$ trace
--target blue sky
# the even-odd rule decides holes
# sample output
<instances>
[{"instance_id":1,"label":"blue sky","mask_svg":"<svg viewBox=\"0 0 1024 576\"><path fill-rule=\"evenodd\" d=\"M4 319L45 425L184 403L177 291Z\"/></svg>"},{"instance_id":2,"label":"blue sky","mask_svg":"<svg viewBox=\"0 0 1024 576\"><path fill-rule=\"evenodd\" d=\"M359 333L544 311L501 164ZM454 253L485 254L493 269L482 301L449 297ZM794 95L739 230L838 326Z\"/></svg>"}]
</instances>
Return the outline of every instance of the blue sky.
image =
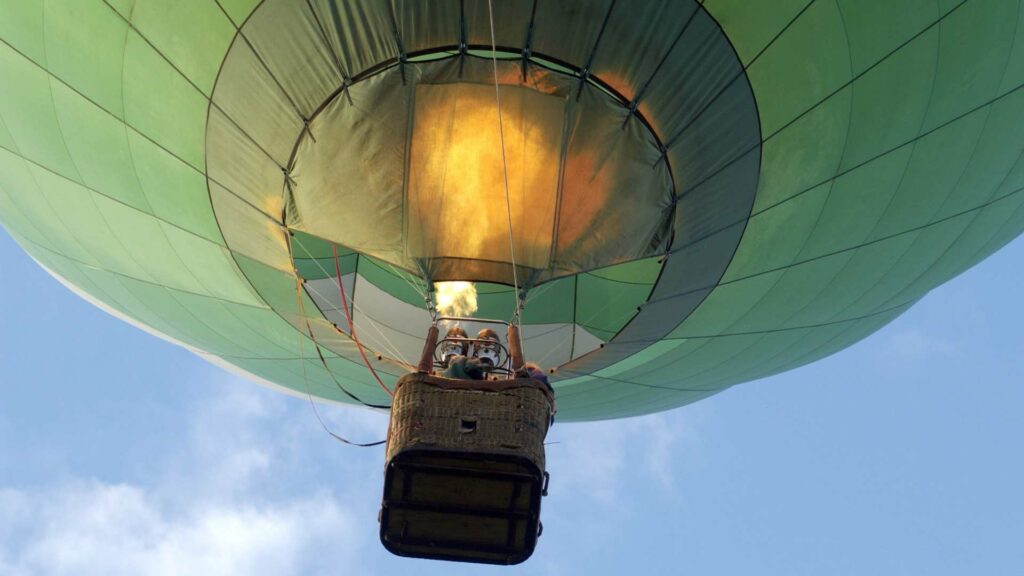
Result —
<instances>
[{"instance_id":1,"label":"blue sky","mask_svg":"<svg viewBox=\"0 0 1024 576\"><path fill-rule=\"evenodd\" d=\"M545 531L533 559L511 569L401 559L390 556L376 540L383 451L340 446L320 430L308 403L244 381L107 315L71 294L31 261L5 233L0 235L0 575L357 574L712 574L1019 574L1024 572L1024 467L1020 445L1024 435L1024 239L1019 239L983 263L930 294L909 312L864 342L803 369L739 386L691 406L639 419L555 426L548 438L552 493L544 502ZM365 410L324 407L323 414L335 431L367 441L382 438L386 419Z\"/></svg>"}]
</instances>

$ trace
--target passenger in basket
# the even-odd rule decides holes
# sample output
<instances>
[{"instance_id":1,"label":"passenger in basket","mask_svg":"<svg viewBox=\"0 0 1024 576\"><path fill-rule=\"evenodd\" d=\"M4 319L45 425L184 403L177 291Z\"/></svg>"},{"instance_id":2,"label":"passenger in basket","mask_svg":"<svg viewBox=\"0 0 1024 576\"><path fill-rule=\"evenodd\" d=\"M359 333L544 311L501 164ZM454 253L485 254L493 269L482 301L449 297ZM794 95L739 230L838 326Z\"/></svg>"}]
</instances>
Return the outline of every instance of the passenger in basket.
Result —
<instances>
[{"instance_id":1,"label":"passenger in basket","mask_svg":"<svg viewBox=\"0 0 1024 576\"><path fill-rule=\"evenodd\" d=\"M448 330L442 349L442 353L445 369L442 375L447 378L480 380L486 378L487 367L483 365L479 358L469 356L469 350L470 342L465 331L460 326L455 326Z\"/></svg>"},{"instance_id":2,"label":"passenger in basket","mask_svg":"<svg viewBox=\"0 0 1024 576\"><path fill-rule=\"evenodd\" d=\"M486 328L479 331L474 343L473 350L473 357L479 359L480 363L486 366L488 371L497 366L500 358L500 338L494 330Z\"/></svg>"},{"instance_id":3,"label":"passenger in basket","mask_svg":"<svg viewBox=\"0 0 1024 576\"><path fill-rule=\"evenodd\" d=\"M442 344L442 363L447 369L454 357L460 356L464 357L468 354L469 342L467 334L459 325L455 325L448 330Z\"/></svg>"},{"instance_id":4,"label":"passenger in basket","mask_svg":"<svg viewBox=\"0 0 1024 576\"><path fill-rule=\"evenodd\" d=\"M524 365L522 372L524 372L523 376L534 379L550 388L550 386L547 374L540 368L538 364L531 362L529 362Z\"/></svg>"}]
</instances>

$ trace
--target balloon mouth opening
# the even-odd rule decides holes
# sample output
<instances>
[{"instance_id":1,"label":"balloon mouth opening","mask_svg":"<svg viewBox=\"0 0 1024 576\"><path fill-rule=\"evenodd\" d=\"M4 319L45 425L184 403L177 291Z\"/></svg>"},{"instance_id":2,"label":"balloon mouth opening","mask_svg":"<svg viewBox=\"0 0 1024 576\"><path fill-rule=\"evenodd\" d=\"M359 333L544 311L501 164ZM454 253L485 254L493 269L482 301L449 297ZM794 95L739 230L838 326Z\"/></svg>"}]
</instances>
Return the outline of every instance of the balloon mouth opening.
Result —
<instances>
[{"instance_id":1,"label":"balloon mouth opening","mask_svg":"<svg viewBox=\"0 0 1024 576\"><path fill-rule=\"evenodd\" d=\"M606 82L564 63L535 54L525 68L521 52L494 52L471 49L464 53L440 49L420 53L354 79L321 105L294 143L283 209L286 225L404 269L430 281L473 281L513 285L515 277L534 285L585 271L656 255L665 250L674 217L673 185L666 161L659 161L661 142L644 117Z\"/></svg>"}]
</instances>

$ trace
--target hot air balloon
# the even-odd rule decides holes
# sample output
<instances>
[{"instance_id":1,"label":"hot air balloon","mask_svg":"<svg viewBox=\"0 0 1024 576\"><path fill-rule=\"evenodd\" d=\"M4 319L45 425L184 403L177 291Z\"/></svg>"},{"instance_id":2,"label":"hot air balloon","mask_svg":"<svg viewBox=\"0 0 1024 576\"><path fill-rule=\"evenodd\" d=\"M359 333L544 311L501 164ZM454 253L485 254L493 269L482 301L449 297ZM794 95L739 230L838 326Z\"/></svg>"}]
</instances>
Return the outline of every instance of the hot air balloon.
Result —
<instances>
[{"instance_id":1,"label":"hot air balloon","mask_svg":"<svg viewBox=\"0 0 1024 576\"><path fill-rule=\"evenodd\" d=\"M991 254L1024 230L1024 10L1018 0L924 1L785 0L776 2L704 1L529 0L406 2L382 0L46 0L0 0L0 221L26 251L62 283L109 312L267 386L332 402L388 407L388 389L416 363L439 296L455 282L474 282L477 317L519 322L525 355L550 371L561 422L625 417L681 407L741 383L810 363L855 343L900 315L929 291Z\"/></svg>"}]
</instances>

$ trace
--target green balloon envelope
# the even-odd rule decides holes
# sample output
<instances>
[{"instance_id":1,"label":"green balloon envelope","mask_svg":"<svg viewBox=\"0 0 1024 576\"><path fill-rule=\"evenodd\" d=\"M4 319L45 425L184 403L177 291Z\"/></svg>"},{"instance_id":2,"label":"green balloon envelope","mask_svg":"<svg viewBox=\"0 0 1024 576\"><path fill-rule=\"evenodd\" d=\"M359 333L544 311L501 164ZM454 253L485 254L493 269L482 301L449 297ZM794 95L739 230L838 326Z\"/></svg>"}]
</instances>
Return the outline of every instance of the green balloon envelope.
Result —
<instances>
[{"instance_id":1,"label":"green balloon envelope","mask_svg":"<svg viewBox=\"0 0 1024 576\"><path fill-rule=\"evenodd\" d=\"M738 384L803 365L847 347L892 321L930 290L993 253L1024 230L1024 13L1020 2L810 1L505 1L495 3L493 48L487 2L450 0L432 3L328 0L115 1L41 2L7 0L0 8L0 223L41 266L91 302L216 363L288 392L345 403L386 406L389 399L362 362L348 319L379 375L390 385L416 361L431 318L423 294L433 281L475 281L479 318L510 319L518 285L527 289L522 328L526 358L552 369L561 421L616 418L672 409Z\"/></svg>"}]
</instances>

